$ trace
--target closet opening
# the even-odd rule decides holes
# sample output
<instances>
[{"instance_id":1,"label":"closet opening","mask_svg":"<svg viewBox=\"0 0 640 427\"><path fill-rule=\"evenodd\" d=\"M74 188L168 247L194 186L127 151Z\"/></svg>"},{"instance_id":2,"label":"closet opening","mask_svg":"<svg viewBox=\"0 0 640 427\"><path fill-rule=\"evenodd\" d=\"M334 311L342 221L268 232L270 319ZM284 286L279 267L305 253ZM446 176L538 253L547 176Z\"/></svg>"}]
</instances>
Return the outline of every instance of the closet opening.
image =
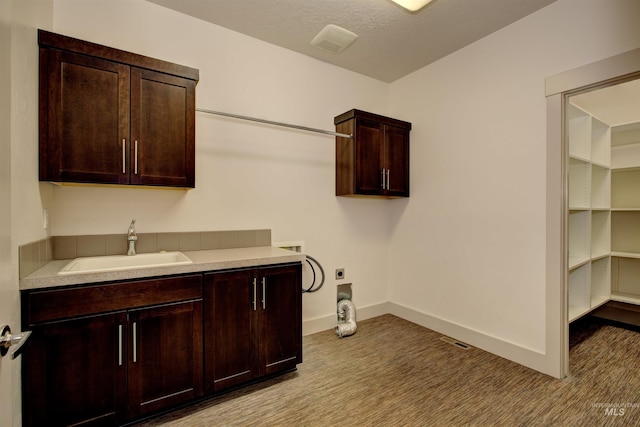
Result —
<instances>
[{"instance_id":1,"label":"closet opening","mask_svg":"<svg viewBox=\"0 0 640 427\"><path fill-rule=\"evenodd\" d=\"M640 79L624 79L600 87L565 94L564 111L565 149L567 153L568 206L567 217L568 264L567 269L568 319L570 326L570 350L576 335L584 335L584 330L593 328L594 323L588 319L581 320L584 316L610 320L627 326L640 326Z\"/></svg>"},{"instance_id":2,"label":"closet opening","mask_svg":"<svg viewBox=\"0 0 640 427\"><path fill-rule=\"evenodd\" d=\"M547 211L547 291L548 350L554 352L553 339L559 338L558 358L553 361L559 365L558 378L570 375L570 345L575 342L575 329L589 328L589 319L620 322L636 328L640 325L640 48L546 79L548 128ZM559 304L555 304L554 298L559 298Z\"/></svg>"}]
</instances>

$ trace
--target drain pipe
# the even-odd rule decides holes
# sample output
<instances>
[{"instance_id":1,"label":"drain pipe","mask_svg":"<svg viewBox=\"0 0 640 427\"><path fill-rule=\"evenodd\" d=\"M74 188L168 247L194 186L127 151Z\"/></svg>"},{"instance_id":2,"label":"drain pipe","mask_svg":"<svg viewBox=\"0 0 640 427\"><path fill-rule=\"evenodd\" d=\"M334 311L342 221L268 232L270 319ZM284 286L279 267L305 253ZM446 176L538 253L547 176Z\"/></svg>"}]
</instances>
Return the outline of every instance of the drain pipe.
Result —
<instances>
[{"instance_id":1,"label":"drain pipe","mask_svg":"<svg viewBox=\"0 0 640 427\"><path fill-rule=\"evenodd\" d=\"M356 309L354 303L348 299L343 299L338 302L337 309L339 322L335 329L337 336L341 338L352 335L356 332L357 327L356 322Z\"/></svg>"}]
</instances>

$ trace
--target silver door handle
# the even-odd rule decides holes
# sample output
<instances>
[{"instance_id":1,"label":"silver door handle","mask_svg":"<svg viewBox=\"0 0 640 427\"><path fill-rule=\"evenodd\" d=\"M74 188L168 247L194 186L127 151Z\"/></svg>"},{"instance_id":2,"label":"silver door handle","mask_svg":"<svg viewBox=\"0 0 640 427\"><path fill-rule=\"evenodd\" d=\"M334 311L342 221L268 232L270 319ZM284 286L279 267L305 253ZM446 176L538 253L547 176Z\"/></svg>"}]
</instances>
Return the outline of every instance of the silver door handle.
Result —
<instances>
[{"instance_id":1,"label":"silver door handle","mask_svg":"<svg viewBox=\"0 0 640 427\"><path fill-rule=\"evenodd\" d=\"M133 322L133 361L134 363L137 362L137 322Z\"/></svg>"},{"instance_id":2,"label":"silver door handle","mask_svg":"<svg viewBox=\"0 0 640 427\"><path fill-rule=\"evenodd\" d=\"M263 310L266 309L266 279L264 276L262 279L262 306Z\"/></svg>"},{"instance_id":3,"label":"silver door handle","mask_svg":"<svg viewBox=\"0 0 640 427\"><path fill-rule=\"evenodd\" d=\"M255 312L257 308L257 291L256 282L257 280L254 276L253 281L253 299L252 303L253 309Z\"/></svg>"},{"instance_id":4,"label":"silver door handle","mask_svg":"<svg viewBox=\"0 0 640 427\"><path fill-rule=\"evenodd\" d=\"M121 324L119 325L118 326L118 365L122 367L123 361L123 325Z\"/></svg>"},{"instance_id":5,"label":"silver door handle","mask_svg":"<svg viewBox=\"0 0 640 427\"><path fill-rule=\"evenodd\" d=\"M122 141L122 173L125 174L126 172L126 139L123 138Z\"/></svg>"},{"instance_id":6,"label":"silver door handle","mask_svg":"<svg viewBox=\"0 0 640 427\"><path fill-rule=\"evenodd\" d=\"M137 176L138 172L138 141L136 140L135 139L134 146L135 155L134 160L134 172Z\"/></svg>"},{"instance_id":7,"label":"silver door handle","mask_svg":"<svg viewBox=\"0 0 640 427\"><path fill-rule=\"evenodd\" d=\"M9 348L13 346L11 353L11 358L14 359L20 355L22 346L23 346L31 334L31 331L25 331L17 333L12 334L11 329L8 325L0 325L0 356L4 357L9 351Z\"/></svg>"},{"instance_id":8,"label":"silver door handle","mask_svg":"<svg viewBox=\"0 0 640 427\"><path fill-rule=\"evenodd\" d=\"M384 167L381 171L382 179L382 183L381 187L384 191L385 187L385 169Z\"/></svg>"},{"instance_id":9,"label":"silver door handle","mask_svg":"<svg viewBox=\"0 0 640 427\"><path fill-rule=\"evenodd\" d=\"M389 190L390 190L390 169L387 169L387 170L386 174L387 172L386 189Z\"/></svg>"}]
</instances>

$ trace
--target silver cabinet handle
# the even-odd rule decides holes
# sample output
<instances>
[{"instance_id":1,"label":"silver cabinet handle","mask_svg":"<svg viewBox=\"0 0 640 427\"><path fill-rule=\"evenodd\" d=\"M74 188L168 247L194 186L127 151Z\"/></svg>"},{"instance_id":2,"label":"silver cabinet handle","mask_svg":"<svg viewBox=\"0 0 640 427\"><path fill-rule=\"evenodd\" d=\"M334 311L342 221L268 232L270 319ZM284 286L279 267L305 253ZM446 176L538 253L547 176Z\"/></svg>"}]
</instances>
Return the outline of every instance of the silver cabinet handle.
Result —
<instances>
[{"instance_id":1,"label":"silver cabinet handle","mask_svg":"<svg viewBox=\"0 0 640 427\"><path fill-rule=\"evenodd\" d=\"M252 306L254 311L256 311L257 307L257 293L256 282L257 280L254 276L253 281L253 297Z\"/></svg>"},{"instance_id":2,"label":"silver cabinet handle","mask_svg":"<svg viewBox=\"0 0 640 427\"><path fill-rule=\"evenodd\" d=\"M138 141L136 140L135 139L134 146L135 155L134 160L134 172L137 176L138 172Z\"/></svg>"},{"instance_id":3,"label":"silver cabinet handle","mask_svg":"<svg viewBox=\"0 0 640 427\"><path fill-rule=\"evenodd\" d=\"M118 365L122 367L123 361L123 325L121 324L119 325L118 326Z\"/></svg>"},{"instance_id":4,"label":"silver cabinet handle","mask_svg":"<svg viewBox=\"0 0 640 427\"><path fill-rule=\"evenodd\" d=\"M382 183L381 187L384 191L385 187L385 171L384 167L381 171L382 179Z\"/></svg>"},{"instance_id":5,"label":"silver cabinet handle","mask_svg":"<svg viewBox=\"0 0 640 427\"><path fill-rule=\"evenodd\" d=\"M386 187L387 190L390 190L390 169L387 169L386 174L387 174Z\"/></svg>"},{"instance_id":6,"label":"silver cabinet handle","mask_svg":"<svg viewBox=\"0 0 640 427\"><path fill-rule=\"evenodd\" d=\"M122 141L122 173L125 174L126 172L126 139L123 138Z\"/></svg>"},{"instance_id":7,"label":"silver cabinet handle","mask_svg":"<svg viewBox=\"0 0 640 427\"><path fill-rule=\"evenodd\" d=\"M137 362L137 322L133 322L133 361L134 363Z\"/></svg>"},{"instance_id":8,"label":"silver cabinet handle","mask_svg":"<svg viewBox=\"0 0 640 427\"><path fill-rule=\"evenodd\" d=\"M264 276L262 279L262 306L263 310L266 309L266 279Z\"/></svg>"}]
</instances>

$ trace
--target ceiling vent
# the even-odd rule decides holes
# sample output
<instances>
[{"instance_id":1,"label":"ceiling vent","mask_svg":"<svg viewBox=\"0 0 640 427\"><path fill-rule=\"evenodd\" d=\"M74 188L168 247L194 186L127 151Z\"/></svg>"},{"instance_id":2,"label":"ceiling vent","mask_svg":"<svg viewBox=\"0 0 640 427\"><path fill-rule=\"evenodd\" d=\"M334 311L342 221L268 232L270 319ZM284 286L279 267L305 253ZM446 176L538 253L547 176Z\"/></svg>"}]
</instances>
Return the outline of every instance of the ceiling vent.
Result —
<instances>
[{"instance_id":1,"label":"ceiling vent","mask_svg":"<svg viewBox=\"0 0 640 427\"><path fill-rule=\"evenodd\" d=\"M356 40L358 36L354 33L338 26L337 25L329 24L315 36L311 43L313 45L324 50L334 53L340 53L352 44Z\"/></svg>"}]
</instances>

